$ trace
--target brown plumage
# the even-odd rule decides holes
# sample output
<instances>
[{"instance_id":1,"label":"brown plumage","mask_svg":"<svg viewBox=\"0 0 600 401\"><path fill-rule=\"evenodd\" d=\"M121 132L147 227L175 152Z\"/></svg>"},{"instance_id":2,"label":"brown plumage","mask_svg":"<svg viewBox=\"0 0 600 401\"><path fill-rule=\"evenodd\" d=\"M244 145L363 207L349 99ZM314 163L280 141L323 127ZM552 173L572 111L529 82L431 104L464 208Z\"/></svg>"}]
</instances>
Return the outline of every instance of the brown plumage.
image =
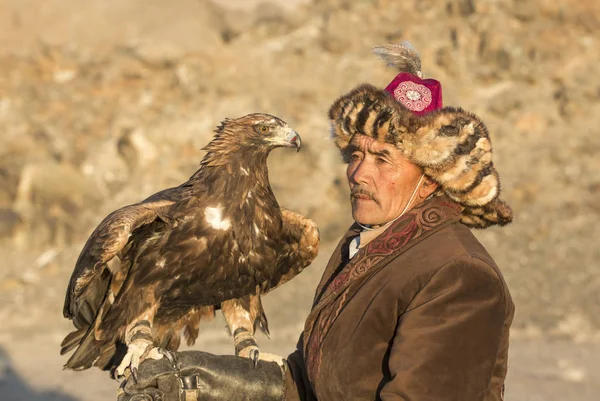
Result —
<instances>
[{"instance_id":1,"label":"brown plumage","mask_svg":"<svg viewBox=\"0 0 600 401\"><path fill-rule=\"evenodd\" d=\"M141 346L138 357L154 346L176 351L182 334L190 345L197 339L200 319L214 316L215 309L221 308L234 336L237 354L258 358L258 349L252 337L257 326L268 333L267 321L259 297L298 274L317 256L319 241L318 230L313 222L294 212L280 208L269 185L266 159L271 150L278 146L300 147L300 138L284 121L266 114L252 114L233 120L226 120L217 128L215 137L205 148L207 152L198 171L182 185L159 192L139 203L124 207L108 215L91 234L78 259L68 287L64 308L64 316L72 320L77 330L68 335L62 343L61 354L76 349L64 367L78 370L96 366L106 369L128 365L132 350Z\"/></svg>"},{"instance_id":2,"label":"brown plumage","mask_svg":"<svg viewBox=\"0 0 600 401\"><path fill-rule=\"evenodd\" d=\"M463 206L462 222L470 227L483 228L496 224L503 225L512 221L512 212L509 206L499 199L500 189L499 178L492 161L492 147L488 132L482 121L475 115L459 108L445 107L422 116L415 115L386 92L368 84L363 84L335 101L329 112L334 142L344 155L352 137L356 134L368 135L381 142L392 144L402 151L403 155L415 164L423 168L424 173L439 185L441 191L454 201Z\"/></svg>"}]
</instances>

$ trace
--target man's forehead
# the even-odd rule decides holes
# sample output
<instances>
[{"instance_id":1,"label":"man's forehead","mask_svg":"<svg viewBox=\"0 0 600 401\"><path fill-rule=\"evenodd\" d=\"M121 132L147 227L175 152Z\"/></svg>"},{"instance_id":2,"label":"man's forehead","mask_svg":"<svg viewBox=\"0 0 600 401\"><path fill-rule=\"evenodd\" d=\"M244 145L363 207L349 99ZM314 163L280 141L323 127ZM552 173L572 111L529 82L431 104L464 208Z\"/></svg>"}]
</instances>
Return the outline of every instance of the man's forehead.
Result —
<instances>
[{"instance_id":1,"label":"man's forehead","mask_svg":"<svg viewBox=\"0 0 600 401\"><path fill-rule=\"evenodd\" d=\"M400 154L400 150L391 144L383 142L380 142L369 136L360 134L355 134L349 144L352 149L372 153L379 153Z\"/></svg>"}]
</instances>

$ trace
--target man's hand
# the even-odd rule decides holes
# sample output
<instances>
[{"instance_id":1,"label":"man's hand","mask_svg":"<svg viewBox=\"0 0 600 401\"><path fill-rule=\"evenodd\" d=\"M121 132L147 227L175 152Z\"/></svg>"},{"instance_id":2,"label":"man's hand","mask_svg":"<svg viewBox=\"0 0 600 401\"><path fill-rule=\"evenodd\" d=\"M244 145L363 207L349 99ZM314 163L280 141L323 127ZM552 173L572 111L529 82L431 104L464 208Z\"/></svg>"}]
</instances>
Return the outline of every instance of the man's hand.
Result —
<instances>
[{"instance_id":1,"label":"man's hand","mask_svg":"<svg viewBox=\"0 0 600 401\"><path fill-rule=\"evenodd\" d=\"M118 401L175 401L195 399L201 401L223 401L250 400L279 401L284 399L284 374L278 363L259 361L256 367L251 359L226 355L222 356L196 351L186 351L172 354L172 358L164 358L157 360L148 359L141 363L137 375L137 381L131 376L123 383L119 391Z\"/></svg>"}]
</instances>

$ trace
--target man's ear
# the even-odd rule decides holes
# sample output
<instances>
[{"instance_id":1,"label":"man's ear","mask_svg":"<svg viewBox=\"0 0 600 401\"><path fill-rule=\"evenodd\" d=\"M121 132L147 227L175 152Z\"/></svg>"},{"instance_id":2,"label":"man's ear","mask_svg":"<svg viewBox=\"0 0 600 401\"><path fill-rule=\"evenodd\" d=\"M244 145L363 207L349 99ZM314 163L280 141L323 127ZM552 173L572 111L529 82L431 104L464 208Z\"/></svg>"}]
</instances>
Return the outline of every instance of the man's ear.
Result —
<instances>
[{"instance_id":1,"label":"man's ear","mask_svg":"<svg viewBox=\"0 0 600 401\"><path fill-rule=\"evenodd\" d=\"M422 184L419 190L419 196L423 199L427 198L429 195L436 191L438 187L438 183L435 182L426 176L424 179Z\"/></svg>"}]
</instances>

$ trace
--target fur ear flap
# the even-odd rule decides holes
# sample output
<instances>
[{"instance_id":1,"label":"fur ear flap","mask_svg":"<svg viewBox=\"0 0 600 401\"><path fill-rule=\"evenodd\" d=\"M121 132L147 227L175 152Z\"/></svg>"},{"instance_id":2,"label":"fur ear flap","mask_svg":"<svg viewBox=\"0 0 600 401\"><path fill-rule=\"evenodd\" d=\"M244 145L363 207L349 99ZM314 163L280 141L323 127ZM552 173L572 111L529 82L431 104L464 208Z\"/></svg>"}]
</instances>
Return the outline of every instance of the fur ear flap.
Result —
<instances>
[{"instance_id":1,"label":"fur ear flap","mask_svg":"<svg viewBox=\"0 0 600 401\"><path fill-rule=\"evenodd\" d=\"M482 207L476 208L466 207L461 214L461 222L469 227L481 229L486 228L492 225L498 225L503 226L513 221L513 214L511 208L503 201L499 199L495 199L494 201Z\"/></svg>"},{"instance_id":2,"label":"fur ear flap","mask_svg":"<svg viewBox=\"0 0 600 401\"><path fill-rule=\"evenodd\" d=\"M415 163L423 167L426 174L439 184L452 199L464 206L481 206L494 200L498 194L498 176L492 164L492 149L487 130L482 121L476 116L459 108L446 107L423 117L423 125L405 141L406 154Z\"/></svg>"},{"instance_id":3,"label":"fur ear flap","mask_svg":"<svg viewBox=\"0 0 600 401\"><path fill-rule=\"evenodd\" d=\"M491 145L483 141L478 143L479 139L484 138L489 141L489 137L486 127L478 117L460 108L450 107L445 107L422 117L420 126L411 137L409 142L411 146L409 152L412 159L421 165L444 170L450 165L455 164L455 160L470 153L477 147L477 152L472 156L477 157L482 149L491 151Z\"/></svg>"},{"instance_id":4,"label":"fur ear flap","mask_svg":"<svg viewBox=\"0 0 600 401\"><path fill-rule=\"evenodd\" d=\"M488 132L483 122L476 116L459 108L447 107L429 114L422 119L422 126L404 140L405 153L413 162L423 167L425 174L439 184L443 192L453 201L463 206L462 222L470 227L483 228L496 224L504 225L512 221L512 212L506 203L498 199L500 192L499 176L492 163L492 147Z\"/></svg>"}]
</instances>

